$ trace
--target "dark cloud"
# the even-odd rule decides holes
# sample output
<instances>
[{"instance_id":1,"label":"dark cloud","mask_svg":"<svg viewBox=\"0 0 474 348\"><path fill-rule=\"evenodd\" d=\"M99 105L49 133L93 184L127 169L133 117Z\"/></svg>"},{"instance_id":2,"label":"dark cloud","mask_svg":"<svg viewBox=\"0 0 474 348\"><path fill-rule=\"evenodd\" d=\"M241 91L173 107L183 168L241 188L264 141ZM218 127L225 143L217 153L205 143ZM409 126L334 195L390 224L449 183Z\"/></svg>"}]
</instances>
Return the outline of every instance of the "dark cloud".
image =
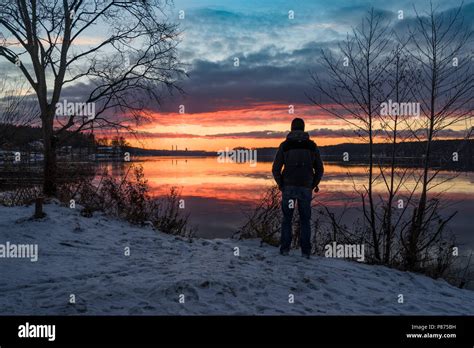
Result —
<instances>
[{"instance_id":1,"label":"dark cloud","mask_svg":"<svg viewBox=\"0 0 474 348\"><path fill-rule=\"evenodd\" d=\"M304 43L300 48L289 50L277 46L274 42L255 51L249 52L242 50L233 30L261 30L271 33L274 29L280 36L289 28L288 21L283 21L280 28L274 24L280 22L271 16L244 15L228 11L202 9L199 13L199 22L209 24L211 20L233 28L230 32L222 33L222 41L210 42L209 50L222 48L222 45L234 46L234 53L221 60L213 61L202 59L194 60L189 79L182 84L187 94L184 98L169 98L163 105L163 111L175 112L180 104L185 104L187 112L196 113L215 111L247 105L249 101L267 103L278 102L284 104L310 104L304 92L311 92L311 81L309 71L322 73L324 78L324 71L321 67L319 57L321 50L335 48L342 34L331 28L324 29L330 37L335 37L332 41L322 41L317 37L312 41ZM413 24L413 6L409 1L396 5L367 1L345 6L333 7L324 14L327 19L339 25L346 25L348 29L359 25L371 6L375 6L375 12L379 14L396 29L405 30L407 26ZM463 12L467 19L474 12L474 2L464 6ZM397 19L397 9L403 9L406 17L402 22ZM234 57L240 58L240 67L233 67ZM415 2L417 7L424 11L426 4ZM446 13L454 11L450 8Z\"/></svg>"},{"instance_id":2,"label":"dark cloud","mask_svg":"<svg viewBox=\"0 0 474 348\"><path fill-rule=\"evenodd\" d=\"M211 137L218 138L247 138L274 139L283 138L287 135L289 131L275 131L265 130L263 131L240 132L232 133L226 133L211 135ZM323 128L310 130L307 132L313 137L352 137L356 134L353 130L341 129L334 130L332 129Z\"/></svg>"},{"instance_id":3,"label":"dark cloud","mask_svg":"<svg viewBox=\"0 0 474 348\"><path fill-rule=\"evenodd\" d=\"M348 1L330 3L317 15L297 12L297 25L306 25L319 24L318 20L330 22L336 26L318 30L318 35L308 40L301 40L301 45L293 49L285 48L285 42L278 46L278 41L273 40L267 44L258 41L256 34L263 32L268 36L284 40L294 24L285 19L286 7L278 8L281 13L242 13L228 10L203 8L187 11L186 17L189 22L183 28L188 43L179 46L180 57L190 61L189 78L180 83L186 95L175 94L169 97L163 93L164 100L161 106L150 102L149 107L153 111L176 112L180 104L185 104L187 113L199 113L244 107L252 103L311 104L304 93L311 91L310 71L324 74L319 57L321 50L335 48L343 34L337 25L357 26L371 5L386 18L392 18L395 29L402 29L413 23L412 2L408 1L395 4L383 3L376 1L359 1L355 3ZM81 100L88 96L94 85L85 83L79 83L64 88L62 98ZM463 14L468 19L474 17L474 1L464 6ZM405 10L409 16L402 21L396 21L396 12L398 8ZM226 59L210 59L214 52L226 52ZM428 3L415 2L416 6L423 10ZM234 67L234 57L240 58L240 67ZM254 51L245 51L248 46L254 47ZM334 38L322 40L320 36ZM208 51L201 55L203 47ZM309 34L314 29L308 28Z\"/></svg>"},{"instance_id":4,"label":"dark cloud","mask_svg":"<svg viewBox=\"0 0 474 348\"><path fill-rule=\"evenodd\" d=\"M264 130L262 131L235 132L204 135L200 135L185 133L158 133L138 132L137 135L144 138L234 138L265 139L282 139L286 137L289 131L280 131ZM358 135L356 131L349 129L336 129L321 128L317 129L308 130L309 135L314 138L338 138L343 137L352 138ZM468 132L468 130L461 130L445 129L437 133L437 136L443 138L463 138ZM397 133L400 138L410 138L413 134L413 132L408 130L402 130ZM414 132L418 137L422 137L427 134L427 129L419 129ZM374 131L374 136L381 136L385 134L385 131L379 129Z\"/></svg>"},{"instance_id":5,"label":"dark cloud","mask_svg":"<svg viewBox=\"0 0 474 348\"><path fill-rule=\"evenodd\" d=\"M163 111L175 112L180 104L185 104L187 112L196 113L215 111L225 108L236 108L247 105L249 101L258 102L277 102L283 104L310 104L304 92L310 90L310 76L309 71L317 69L316 62L322 48L331 45L327 43L319 44L315 43L292 52L284 52L273 46L266 47L258 52L247 54L243 52L237 53L222 61L212 62L201 60L195 61L189 73L189 80L184 81L182 85L186 93L185 97L170 98L163 103ZM239 58L239 67L234 66L234 57Z\"/></svg>"}]
</instances>

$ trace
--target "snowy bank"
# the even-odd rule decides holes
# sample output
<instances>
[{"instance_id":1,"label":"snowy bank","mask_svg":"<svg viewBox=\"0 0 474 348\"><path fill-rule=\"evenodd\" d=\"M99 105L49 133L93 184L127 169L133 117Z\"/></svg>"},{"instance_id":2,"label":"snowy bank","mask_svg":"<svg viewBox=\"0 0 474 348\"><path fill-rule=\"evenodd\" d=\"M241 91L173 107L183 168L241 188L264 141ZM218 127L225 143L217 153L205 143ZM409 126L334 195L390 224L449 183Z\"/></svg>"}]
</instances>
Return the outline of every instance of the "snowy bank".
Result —
<instances>
[{"instance_id":1,"label":"snowy bank","mask_svg":"<svg viewBox=\"0 0 474 348\"><path fill-rule=\"evenodd\" d=\"M286 257L279 256L277 248L261 245L258 241L212 240L196 239L191 242L157 232L150 227L138 227L97 214L91 218L82 217L77 209L68 209L55 204L45 205L46 218L32 221L33 207L0 208L0 244L12 243L38 245L38 259L35 263L31 258L0 258L0 315L36 314L40 315L115 314L148 315L171 314L298 314L322 315L381 314L439 315L474 314L474 291L457 289L442 280L434 280L424 276L338 259L315 257L309 260L303 259L296 250ZM234 256L235 247L239 248L240 256ZM399 303L399 294L403 295L404 303ZM70 298L75 298L75 303L70 303Z\"/></svg>"}]
</instances>

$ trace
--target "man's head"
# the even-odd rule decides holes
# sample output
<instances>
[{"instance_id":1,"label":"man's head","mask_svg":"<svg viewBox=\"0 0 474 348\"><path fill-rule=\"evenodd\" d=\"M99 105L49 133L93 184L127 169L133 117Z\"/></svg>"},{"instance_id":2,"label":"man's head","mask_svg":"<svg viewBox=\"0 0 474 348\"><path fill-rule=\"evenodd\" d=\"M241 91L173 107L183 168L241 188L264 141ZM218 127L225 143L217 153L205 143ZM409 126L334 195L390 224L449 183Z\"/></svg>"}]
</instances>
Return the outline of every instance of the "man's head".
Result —
<instances>
[{"instance_id":1,"label":"man's head","mask_svg":"<svg viewBox=\"0 0 474 348\"><path fill-rule=\"evenodd\" d=\"M291 126L291 130L294 131L304 131L305 125L304 120L300 118L294 118L292 121Z\"/></svg>"}]
</instances>

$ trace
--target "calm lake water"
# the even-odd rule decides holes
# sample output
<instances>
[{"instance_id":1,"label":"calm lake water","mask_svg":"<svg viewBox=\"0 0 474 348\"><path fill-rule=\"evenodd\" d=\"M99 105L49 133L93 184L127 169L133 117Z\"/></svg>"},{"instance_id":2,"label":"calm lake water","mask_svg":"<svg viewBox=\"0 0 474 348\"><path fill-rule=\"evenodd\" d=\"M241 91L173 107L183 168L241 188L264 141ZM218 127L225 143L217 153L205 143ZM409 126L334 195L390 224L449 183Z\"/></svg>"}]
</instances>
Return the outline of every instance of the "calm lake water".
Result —
<instances>
[{"instance_id":1,"label":"calm lake water","mask_svg":"<svg viewBox=\"0 0 474 348\"><path fill-rule=\"evenodd\" d=\"M133 163L142 165L153 195L162 196L169 192L170 187L175 186L181 189L181 194L185 200L186 210L190 215L190 223L198 227L198 236L209 238L223 238L231 236L244 222L246 216L265 191L274 184L271 172L271 162L259 162L253 167L246 163L218 163L215 157L188 157L144 157ZM324 204L339 213L348 205L349 209L345 214L343 222L349 225L353 224L356 218L362 216L359 209L360 199L353 188L362 189L366 183L367 171L366 166L343 166L336 164L325 163L325 174L320 186L320 192L315 196L316 203ZM435 194L442 194L442 201L449 205L445 213L455 210L459 213L452 221L451 228L456 234L458 241L470 249L474 249L474 235L472 225L472 215L474 211L474 172L455 173L442 170L436 180L437 185L431 192ZM129 164L115 163L105 164L114 176L119 176L125 173ZM384 192L384 185L381 180L375 186L374 190L376 194ZM405 185L408 189L414 185L415 180L409 179ZM453 175L457 175L453 180L445 181Z\"/></svg>"}]
</instances>

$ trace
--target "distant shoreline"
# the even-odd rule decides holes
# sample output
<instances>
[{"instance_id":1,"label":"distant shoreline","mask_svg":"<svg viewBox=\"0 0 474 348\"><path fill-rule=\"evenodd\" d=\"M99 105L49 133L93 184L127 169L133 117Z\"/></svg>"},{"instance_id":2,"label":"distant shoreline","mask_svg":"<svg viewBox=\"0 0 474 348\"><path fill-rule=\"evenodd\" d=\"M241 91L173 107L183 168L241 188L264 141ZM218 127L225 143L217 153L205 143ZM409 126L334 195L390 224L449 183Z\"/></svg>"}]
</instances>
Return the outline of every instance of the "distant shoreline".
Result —
<instances>
[{"instance_id":1,"label":"distant shoreline","mask_svg":"<svg viewBox=\"0 0 474 348\"><path fill-rule=\"evenodd\" d=\"M450 170L461 170L470 171L474 170L474 140L455 139L453 140L438 140L431 143L432 151L432 155L430 159L430 166L434 168L440 168ZM368 144L343 143L335 145L319 146L322 159L326 162L337 163L345 165L355 165L359 164L363 165L369 163L368 148ZM396 144L396 150L395 161L397 166L420 167L423 163L425 146L426 142L403 142ZM139 156L148 157L152 156L175 157L216 157L219 152L199 150L193 151L174 150L152 150L130 147L124 151L128 151L133 156ZM377 143L373 145L374 159L376 164L386 165L391 163L393 149L392 144L386 143ZM273 161L278 148L274 147L266 147L264 148L256 148L258 161L266 162ZM348 162L343 160L346 153L349 158ZM453 153L456 153L457 161L453 160Z\"/></svg>"},{"instance_id":2,"label":"distant shoreline","mask_svg":"<svg viewBox=\"0 0 474 348\"><path fill-rule=\"evenodd\" d=\"M133 163L135 157L201 158L218 157L218 151L192 150L178 150L146 149L128 146L121 147L105 147L105 151L101 152L100 146L81 155L81 148L70 148L74 151L79 151L79 156L75 157L74 153L58 154L58 162L118 162L123 161L123 153L129 153ZM430 167L460 171L474 171L474 140L455 139L453 140L439 140L431 142L431 150ZM326 162L344 165L369 165L368 144L343 143L335 145L319 146L322 159ZM403 142L396 145L395 163L397 167L421 167L424 162L424 153L426 142ZM373 147L373 158L376 165L389 165L392 160L393 145L388 143L375 143ZM278 149L274 147L254 148L257 152L257 160L263 162L272 162ZM37 149L32 152L24 151L29 165L42 163L42 151ZM8 150L0 150L0 166L12 158L13 149ZM235 148L239 150L246 150L246 148ZM456 162L452 157L456 153Z\"/></svg>"},{"instance_id":3,"label":"distant shoreline","mask_svg":"<svg viewBox=\"0 0 474 348\"><path fill-rule=\"evenodd\" d=\"M348 161L344 161L333 156L327 156L321 155L322 161L328 164L337 164L345 167L356 166L367 166L369 163L368 158L359 158L355 157ZM156 158L156 157L172 159L188 159L211 158L216 156L211 155L203 156L177 155L144 155L142 156L135 156L135 160L132 156L131 162L138 162L145 161L145 158ZM396 158L396 167L415 168L420 168L423 166L422 159L417 157L403 157L399 158ZM432 163L431 168L435 168L443 170L456 171L463 171L467 172L474 171L474 166L463 167L436 163ZM374 157L375 165L389 166L391 162L391 158L384 158ZM264 155L257 158L257 162L265 163L269 163L273 162L274 156L266 156ZM115 162L112 160L103 159L97 162ZM238 164L246 164L246 162L235 162Z\"/></svg>"}]
</instances>

